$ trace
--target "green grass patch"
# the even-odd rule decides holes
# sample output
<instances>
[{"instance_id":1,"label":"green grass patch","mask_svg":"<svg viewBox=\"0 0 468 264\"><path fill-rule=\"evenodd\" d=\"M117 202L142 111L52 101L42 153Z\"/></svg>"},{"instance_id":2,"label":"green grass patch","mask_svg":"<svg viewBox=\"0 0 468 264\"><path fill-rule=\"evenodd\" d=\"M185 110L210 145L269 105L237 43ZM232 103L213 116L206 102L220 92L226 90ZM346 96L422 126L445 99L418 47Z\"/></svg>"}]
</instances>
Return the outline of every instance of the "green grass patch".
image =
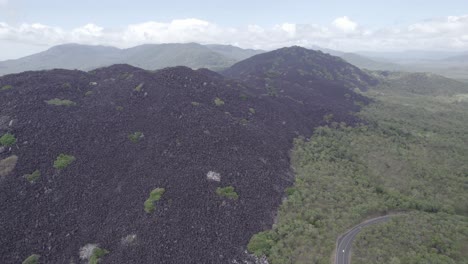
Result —
<instances>
[{"instance_id":1,"label":"green grass patch","mask_svg":"<svg viewBox=\"0 0 468 264\"><path fill-rule=\"evenodd\" d=\"M198 102L191 102L192 106L198 106L201 104Z\"/></svg>"},{"instance_id":2,"label":"green grass patch","mask_svg":"<svg viewBox=\"0 0 468 264\"><path fill-rule=\"evenodd\" d=\"M10 133L5 133L7 134L2 135L2 137L0 137L0 144L1 146L5 146L7 147L15 144L17 141L14 135Z\"/></svg>"},{"instance_id":3,"label":"green grass patch","mask_svg":"<svg viewBox=\"0 0 468 264\"><path fill-rule=\"evenodd\" d=\"M228 186L226 187L219 187L216 189L216 193L220 196L225 197L231 199L237 200L239 197L235 190L233 186Z\"/></svg>"},{"instance_id":4,"label":"green grass patch","mask_svg":"<svg viewBox=\"0 0 468 264\"><path fill-rule=\"evenodd\" d=\"M162 197L163 193L164 195L165 189L163 188L157 188L153 190L152 190L149 197L144 203L144 210L148 213L152 213L155 209L155 202L159 201Z\"/></svg>"},{"instance_id":5,"label":"green grass patch","mask_svg":"<svg viewBox=\"0 0 468 264\"><path fill-rule=\"evenodd\" d=\"M145 135L141 132L137 132L139 131L132 133L134 134L129 134L128 137L132 142L136 143L140 141L144 136Z\"/></svg>"},{"instance_id":6,"label":"green grass patch","mask_svg":"<svg viewBox=\"0 0 468 264\"><path fill-rule=\"evenodd\" d=\"M87 91L85 94L85 96L90 96L94 94L94 92L92 91Z\"/></svg>"},{"instance_id":7,"label":"green grass patch","mask_svg":"<svg viewBox=\"0 0 468 264\"><path fill-rule=\"evenodd\" d=\"M56 98L46 101L45 102L50 105L59 106L75 106L76 104L76 103L70 100L65 99L61 99Z\"/></svg>"},{"instance_id":8,"label":"green grass patch","mask_svg":"<svg viewBox=\"0 0 468 264\"><path fill-rule=\"evenodd\" d=\"M24 175L24 176L30 183L34 183L35 182L40 178L41 174L41 172L39 170L35 170L33 173Z\"/></svg>"},{"instance_id":9,"label":"green grass patch","mask_svg":"<svg viewBox=\"0 0 468 264\"><path fill-rule=\"evenodd\" d=\"M0 90L0 91L4 91L12 89L14 87L11 85L5 85L1 87Z\"/></svg>"},{"instance_id":10,"label":"green grass patch","mask_svg":"<svg viewBox=\"0 0 468 264\"><path fill-rule=\"evenodd\" d=\"M217 107L218 106L223 106L225 103L223 100L217 97L214 99L214 102Z\"/></svg>"},{"instance_id":11,"label":"green grass patch","mask_svg":"<svg viewBox=\"0 0 468 264\"><path fill-rule=\"evenodd\" d=\"M101 258L102 258L106 255L110 253L109 252L108 250L97 247L95 248L94 248L93 252L89 259L89 264L97 264L99 263Z\"/></svg>"},{"instance_id":12,"label":"green grass patch","mask_svg":"<svg viewBox=\"0 0 468 264\"><path fill-rule=\"evenodd\" d=\"M22 264L37 264L39 262L40 256L41 255L34 254L30 256L23 261Z\"/></svg>"},{"instance_id":13,"label":"green grass patch","mask_svg":"<svg viewBox=\"0 0 468 264\"><path fill-rule=\"evenodd\" d=\"M60 154L54 162L54 163L53 167L60 170L63 169L64 169L70 165L70 164L76 160L76 159L74 156L68 155L61 153L63 154Z\"/></svg>"}]
</instances>

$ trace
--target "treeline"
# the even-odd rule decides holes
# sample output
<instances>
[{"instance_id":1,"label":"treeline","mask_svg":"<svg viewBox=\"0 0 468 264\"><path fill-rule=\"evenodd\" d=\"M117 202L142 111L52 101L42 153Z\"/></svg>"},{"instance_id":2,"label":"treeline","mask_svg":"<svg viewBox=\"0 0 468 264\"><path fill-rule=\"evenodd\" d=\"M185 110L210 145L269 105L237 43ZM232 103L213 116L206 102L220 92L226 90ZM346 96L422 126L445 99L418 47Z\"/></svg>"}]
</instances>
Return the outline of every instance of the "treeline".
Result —
<instances>
[{"instance_id":1,"label":"treeline","mask_svg":"<svg viewBox=\"0 0 468 264\"><path fill-rule=\"evenodd\" d=\"M266 255L271 263L329 263L334 251L336 238L347 229L367 218L393 211L425 212L437 222L438 215L442 215L450 221L459 223L448 227L447 234L466 229L468 210L468 196L466 192L466 180L468 176L468 103L449 99L415 95L410 97L388 94L373 97L377 101L362 111L360 115L365 123L357 127L349 127L344 124L331 123L328 127L319 127L310 139L296 139L292 159L296 175L295 186L287 190L288 197L279 210L277 222L271 230L260 233L251 239L248 249L258 255ZM443 236L446 244L450 245L451 251L432 251L430 242L410 238L411 234L407 234L408 243L427 250L414 250L414 259L423 258L428 250L439 258L461 263L468 260L467 255L455 254L461 236ZM377 263L371 261L381 253L360 254L363 263ZM391 236L385 240L383 247L393 242ZM396 248L389 255L398 253Z\"/></svg>"},{"instance_id":2,"label":"treeline","mask_svg":"<svg viewBox=\"0 0 468 264\"><path fill-rule=\"evenodd\" d=\"M434 214L421 212L413 212L395 217L389 222L367 227L356 237L353 247L353 263L370 264L379 263L400 264L438 263L443 264L467 263L468 257L467 247L468 243L468 223L466 217L442 213L438 213Z\"/></svg>"}]
</instances>

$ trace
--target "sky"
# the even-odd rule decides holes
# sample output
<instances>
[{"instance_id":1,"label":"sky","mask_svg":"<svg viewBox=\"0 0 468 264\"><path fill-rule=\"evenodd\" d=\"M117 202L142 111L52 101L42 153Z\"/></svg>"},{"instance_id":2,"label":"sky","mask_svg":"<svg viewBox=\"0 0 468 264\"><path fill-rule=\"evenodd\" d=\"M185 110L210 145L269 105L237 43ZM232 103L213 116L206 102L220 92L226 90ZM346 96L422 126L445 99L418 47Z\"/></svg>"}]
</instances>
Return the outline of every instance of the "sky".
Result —
<instances>
[{"instance_id":1,"label":"sky","mask_svg":"<svg viewBox=\"0 0 468 264\"><path fill-rule=\"evenodd\" d=\"M124 48L149 43L197 42L203 44L229 44L241 47L271 50L285 46L298 45L306 47L321 47L345 51L384 51L427 50L468 51L468 0L384 0L329 0L277 1L269 0L203 1L105 0L0 0L0 60L13 59L42 51L52 46L67 43L114 46Z\"/></svg>"}]
</instances>

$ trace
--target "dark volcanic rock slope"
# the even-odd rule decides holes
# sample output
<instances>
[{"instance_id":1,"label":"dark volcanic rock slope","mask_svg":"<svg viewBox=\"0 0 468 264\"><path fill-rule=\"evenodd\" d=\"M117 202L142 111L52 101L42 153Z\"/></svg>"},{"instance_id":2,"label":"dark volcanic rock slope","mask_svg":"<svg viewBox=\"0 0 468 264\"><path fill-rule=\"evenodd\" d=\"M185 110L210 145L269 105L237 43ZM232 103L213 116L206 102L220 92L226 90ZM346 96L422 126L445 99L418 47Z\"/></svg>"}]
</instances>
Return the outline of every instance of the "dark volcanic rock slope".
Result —
<instances>
[{"instance_id":1,"label":"dark volcanic rock slope","mask_svg":"<svg viewBox=\"0 0 468 264\"><path fill-rule=\"evenodd\" d=\"M273 89L280 93L283 88L296 89L293 85L286 84L293 84L312 87L314 85L326 85L345 86L349 88L357 88L366 90L368 86L377 84L377 80L372 77L353 65L338 57L327 54L320 51L311 50L301 47L295 46L293 47L280 49L270 52L257 55L237 63L223 72L227 76L244 80L259 87L264 87L270 91ZM284 87L272 87L271 81L281 81Z\"/></svg>"},{"instance_id":2,"label":"dark volcanic rock slope","mask_svg":"<svg viewBox=\"0 0 468 264\"><path fill-rule=\"evenodd\" d=\"M206 70L194 71L184 67L169 68L152 73L125 65L117 65L90 72L59 70L21 73L0 78L0 99L0 135L9 132L15 135L17 143L0 151L0 161L16 154L18 160L15 169L0 179L0 263L19 263L32 254L41 254L41 263L80 263L80 249L87 244L96 244L110 252L102 258L102 263L227 263L248 260L245 247L252 234L271 227L276 210L283 196L283 190L292 183L288 154L293 137L300 134L307 135L316 126L324 123L323 115L332 113L337 121L354 122L348 111L356 109L354 99L363 99L339 84L323 85L323 89L332 89L334 93L320 92L321 96L308 103L272 96L262 96L259 90ZM154 188L164 188L165 192L151 213L144 212L144 203ZM75 156L75 161L62 170L54 168L54 161L61 153ZM231 199L217 195L217 187L233 186L239 197ZM52 105L45 102L54 98L70 100L69 105ZM24 176L40 169L41 176L31 184ZM210 181L206 175L211 171L221 174L221 181ZM128 135L141 131L142 136L132 141ZM339 99L334 99L339 91L346 92ZM304 97L315 98L304 93Z\"/></svg>"},{"instance_id":3,"label":"dark volcanic rock slope","mask_svg":"<svg viewBox=\"0 0 468 264\"><path fill-rule=\"evenodd\" d=\"M340 58L317 51L295 46L288 48L283 48L270 52L257 55L235 64L230 68L222 72L226 76L241 81L254 88L253 93L262 98L269 97L286 106L290 112L294 113L294 118L289 119L289 124L298 130L299 134L305 134L310 133L307 128L321 120L328 115L327 122L342 121L350 124L359 121L348 112L360 110L358 105L367 103L368 99L354 92L356 88L362 91L366 90L371 86L378 84L378 80Z\"/></svg>"}]
</instances>

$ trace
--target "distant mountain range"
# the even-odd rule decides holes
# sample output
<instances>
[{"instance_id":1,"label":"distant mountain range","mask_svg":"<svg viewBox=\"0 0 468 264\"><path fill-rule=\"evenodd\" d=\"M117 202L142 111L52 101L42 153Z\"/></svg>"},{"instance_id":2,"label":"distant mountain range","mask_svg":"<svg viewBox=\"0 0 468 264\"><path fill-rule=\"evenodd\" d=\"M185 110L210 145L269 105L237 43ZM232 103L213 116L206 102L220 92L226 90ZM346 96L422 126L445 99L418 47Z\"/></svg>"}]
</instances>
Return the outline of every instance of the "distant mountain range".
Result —
<instances>
[{"instance_id":1,"label":"distant mountain range","mask_svg":"<svg viewBox=\"0 0 468 264\"><path fill-rule=\"evenodd\" d=\"M380 85L374 87L375 90L389 91L392 92L415 94L438 96L451 96L459 94L468 94L468 84L436 74L428 73L389 72L387 71L375 71L372 75L380 81Z\"/></svg>"},{"instance_id":2,"label":"distant mountain range","mask_svg":"<svg viewBox=\"0 0 468 264\"><path fill-rule=\"evenodd\" d=\"M155 70L167 67L176 66L186 66L192 68L208 68L213 70L217 70L229 67L236 62L257 54L264 52L260 50L244 49L228 45L202 45L194 43L189 43L185 44L148 44L126 49L119 49L114 47L104 46L97 46L74 44L66 44L53 47L43 52L18 59L0 62L0 75L23 72L32 70L61 69L67 69L90 70L101 67L124 63L130 65L148 70Z\"/></svg>"},{"instance_id":3,"label":"distant mountain range","mask_svg":"<svg viewBox=\"0 0 468 264\"><path fill-rule=\"evenodd\" d=\"M375 61L397 65L398 65L398 68L383 67L379 69L375 68L367 68L373 70L391 70L413 72L429 72L439 74L450 78L462 80L468 80L468 52L429 51L417 50L412 51L394 52L357 52L356 54L360 55ZM361 68L364 65L360 65Z\"/></svg>"},{"instance_id":4,"label":"distant mountain range","mask_svg":"<svg viewBox=\"0 0 468 264\"><path fill-rule=\"evenodd\" d=\"M115 64L127 64L148 70L154 70L176 66L186 66L194 69L205 68L217 71L225 69L240 61L255 55L267 52L262 50L244 49L229 45L203 45L195 43L174 43L170 44L147 44L125 49L119 49L114 47L73 44L66 44L53 47L43 52L14 60L0 61L0 75L15 73L32 70L40 70L60 68L67 69L90 70ZM440 74L450 78L462 80L468 80L468 53L457 52L406 51L402 52L359 52L353 53L340 51L313 46L312 49L340 57L350 63L362 69L391 71L422 72L430 72Z\"/></svg>"}]
</instances>

